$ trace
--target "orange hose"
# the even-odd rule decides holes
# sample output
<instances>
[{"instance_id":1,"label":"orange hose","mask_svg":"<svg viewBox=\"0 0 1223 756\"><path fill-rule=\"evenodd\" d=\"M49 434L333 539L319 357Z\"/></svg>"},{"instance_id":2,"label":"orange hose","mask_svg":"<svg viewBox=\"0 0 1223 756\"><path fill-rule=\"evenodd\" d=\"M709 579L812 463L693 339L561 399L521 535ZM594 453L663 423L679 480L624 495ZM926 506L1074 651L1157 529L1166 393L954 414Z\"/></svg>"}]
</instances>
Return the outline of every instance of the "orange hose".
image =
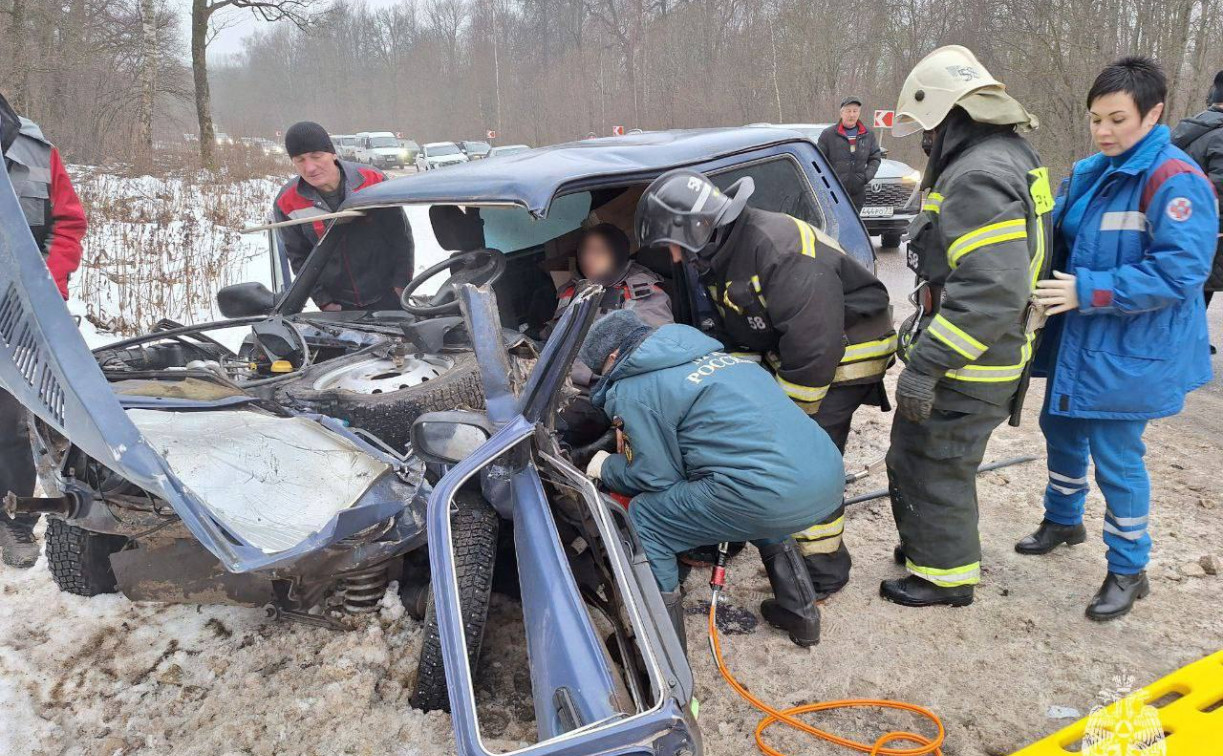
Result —
<instances>
[{"instance_id":1,"label":"orange hose","mask_svg":"<svg viewBox=\"0 0 1223 756\"><path fill-rule=\"evenodd\" d=\"M945 738L945 726L934 712L922 706L903 702L871 699L851 699L813 703L782 710L775 709L757 698L735 679L724 663L716 622L718 597L716 593L712 598L708 619L708 630L711 649L720 672L731 688L754 707L766 713L755 729L755 739L758 749L767 756L787 756L764 742L764 733L770 726L779 723L840 746L874 756L922 756L933 753L942 756L941 746ZM915 713L931 721L937 729L937 735L933 740L912 732L897 731L884 734L871 745L838 736L819 729L796 718L801 714L855 707L889 708ZM895 741L907 741L919 744L917 748L894 748L884 747Z\"/></svg>"}]
</instances>

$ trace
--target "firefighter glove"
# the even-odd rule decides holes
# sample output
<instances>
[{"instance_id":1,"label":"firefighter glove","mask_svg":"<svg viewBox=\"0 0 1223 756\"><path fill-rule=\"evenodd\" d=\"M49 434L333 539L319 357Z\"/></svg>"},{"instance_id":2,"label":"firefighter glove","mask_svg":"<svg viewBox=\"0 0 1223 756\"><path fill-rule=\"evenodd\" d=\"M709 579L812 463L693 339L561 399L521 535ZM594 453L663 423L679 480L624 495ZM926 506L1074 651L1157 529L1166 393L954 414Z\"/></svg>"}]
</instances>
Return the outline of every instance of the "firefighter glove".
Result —
<instances>
[{"instance_id":1,"label":"firefighter glove","mask_svg":"<svg viewBox=\"0 0 1223 756\"><path fill-rule=\"evenodd\" d=\"M940 378L917 371L911 367L907 367L900 375L896 390L897 410L900 415L913 422L920 423L928 419L932 413L936 386Z\"/></svg>"}]
</instances>

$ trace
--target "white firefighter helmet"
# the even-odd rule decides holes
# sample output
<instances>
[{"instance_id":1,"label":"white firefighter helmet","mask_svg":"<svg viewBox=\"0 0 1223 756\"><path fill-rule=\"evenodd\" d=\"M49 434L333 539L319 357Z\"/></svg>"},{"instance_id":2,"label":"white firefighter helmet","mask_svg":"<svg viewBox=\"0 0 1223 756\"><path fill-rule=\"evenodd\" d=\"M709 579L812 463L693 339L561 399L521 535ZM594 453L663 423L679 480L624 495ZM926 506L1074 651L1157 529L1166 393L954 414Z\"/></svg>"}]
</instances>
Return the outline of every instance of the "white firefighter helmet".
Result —
<instances>
[{"instance_id":1,"label":"white firefighter helmet","mask_svg":"<svg viewBox=\"0 0 1223 756\"><path fill-rule=\"evenodd\" d=\"M987 87L1003 87L1001 83L993 77L970 50L960 45L950 45L936 49L920 61L908 75L900 93L892 132L895 137L904 137L922 131L934 130L947 116L958 101L967 95Z\"/></svg>"}]
</instances>

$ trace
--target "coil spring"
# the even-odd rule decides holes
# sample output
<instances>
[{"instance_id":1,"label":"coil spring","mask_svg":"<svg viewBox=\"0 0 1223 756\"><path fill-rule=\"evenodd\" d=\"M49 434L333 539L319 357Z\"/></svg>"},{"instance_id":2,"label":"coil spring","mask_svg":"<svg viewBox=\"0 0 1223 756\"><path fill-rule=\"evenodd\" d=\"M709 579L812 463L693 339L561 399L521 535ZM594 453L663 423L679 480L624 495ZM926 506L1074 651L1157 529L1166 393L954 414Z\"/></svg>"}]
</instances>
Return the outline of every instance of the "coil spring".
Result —
<instances>
[{"instance_id":1,"label":"coil spring","mask_svg":"<svg viewBox=\"0 0 1223 756\"><path fill-rule=\"evenodd\" d=\"M350 573L343 578L341 584L343 595L343 608L349 614L364 614L376 612L389 584L388 574L385 565L357 572Z\"/></svg>"}]
</instances>

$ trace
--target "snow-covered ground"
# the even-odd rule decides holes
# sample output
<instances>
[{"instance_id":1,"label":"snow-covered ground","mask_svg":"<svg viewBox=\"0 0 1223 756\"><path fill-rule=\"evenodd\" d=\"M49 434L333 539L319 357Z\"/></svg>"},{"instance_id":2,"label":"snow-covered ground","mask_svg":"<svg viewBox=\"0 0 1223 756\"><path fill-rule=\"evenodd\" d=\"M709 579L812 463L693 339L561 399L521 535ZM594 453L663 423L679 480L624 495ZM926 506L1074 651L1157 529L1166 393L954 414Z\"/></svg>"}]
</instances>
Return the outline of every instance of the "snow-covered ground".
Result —
<instances>
[{"instance_id":1,"label":"snow-covered ground","mask_svg":"<svg viewBox=\"0 0 1223 756\"><path fill-rule=\"evenodd\" d=\"M979 489L985 578L970 608L913 610L880 600L878 581L901 574L890 558L896 534L886 498L849 508L846 539L855 560L852 582L823 606L824 636L820 646L800 651L774 630L747 621L726 642L727 663L751 690L776 705L845 697L890 697L927 704L945 718L948 756L1003 756L1069 723L1066 712L1088 713L1118 681L1142 685L1223 646L1223 578L1215 574L1223 551L1223 503L1217 482L1223 401L1216 392L1195 392L1182 416L1151 423L1148 462L1157 503L1153 518L1152 593L1125 619L1097 625L1083 618L1083 608L1103 576L1102 499L1094 491L1088 500L1089 543L1038 558L1016 555L1011 545L1040 521L1045 472L1040 462L982 475ZM447 715L414 712L407 703L422 631L389 594L379 614L356 621L350 633L269 621L256 609L136 604L116 595L86 599L58 592L43 560L27 572L0 566L0 756L121 756L289 754L449 754L455 752ZM226 261L228 282L268 279L264 242L237 237L231 230L262 219L278 184L270 180L219 193L237 207L224 214L225 229L209 228L208 197L186 187L110 177L102 185L135 207L93 224L90 232L116 246L105 250L92 240L85 255L95 261L120 249L153 249L147 270L161 271L172 288L178 262L164 257L177 244L200 244L211 252L189 259ZM479 708L488 748L507 751L532 737L530 686L512 606L497 595L475 684L490 700ZM703 644L705 575L688 578L688 630L707 755L754 754L752 735L758 716L724 686ZM112 316L133 313L140 283L97 269L73 291L96 298L69 306ZM750 620L769 585L751 548L732 564L726 602ZM1044 384L1035 380L1021 428L1000 427L990 444L987 460L1044 451L1034 409ZM871 742L885 729L913 727L912 719L861 710L821 716L820 725ZM846 457L852 464L874 459L886 447L890 416L868 409L859 414ZM200 211L168 241L158 241L157 196ZM198 288L163 295L182 309L177 318L191 323L213 318L210 298ZM418 269L441 258L423 207L408 210L416 236ZM847 752L781 732L768 738L786 753L826 756ZM901 318L907 277L898 257L889 254L880 264ZM850 496L886 485L881 473L852 486Z\"/></svg>"},{"instance_id":2,"label":"snow-covered ground","mask_svg":"<svg viewBox=\"0 0 1223 756\"><path fill-rule=\"evenodd\" d=\"M84 242L82 266L70 281L69 310L80 318L82 333L91 347L147 331L162 318L193 324L222 319L214 298L219 289L234 283L257 282L272 285L272 258L266 233L242 234L241 229L266 222L282 180L270 178L215 182L205 174L172 177L120 176L84 167L72 167L73 179L88 213L89 229ZM432 265L445 255L433 235L426 206L406 208L416 247L416 271ZM232 347L238 345L248 329L224 329L211 335Z\"/></svg>"}]
</instances>

